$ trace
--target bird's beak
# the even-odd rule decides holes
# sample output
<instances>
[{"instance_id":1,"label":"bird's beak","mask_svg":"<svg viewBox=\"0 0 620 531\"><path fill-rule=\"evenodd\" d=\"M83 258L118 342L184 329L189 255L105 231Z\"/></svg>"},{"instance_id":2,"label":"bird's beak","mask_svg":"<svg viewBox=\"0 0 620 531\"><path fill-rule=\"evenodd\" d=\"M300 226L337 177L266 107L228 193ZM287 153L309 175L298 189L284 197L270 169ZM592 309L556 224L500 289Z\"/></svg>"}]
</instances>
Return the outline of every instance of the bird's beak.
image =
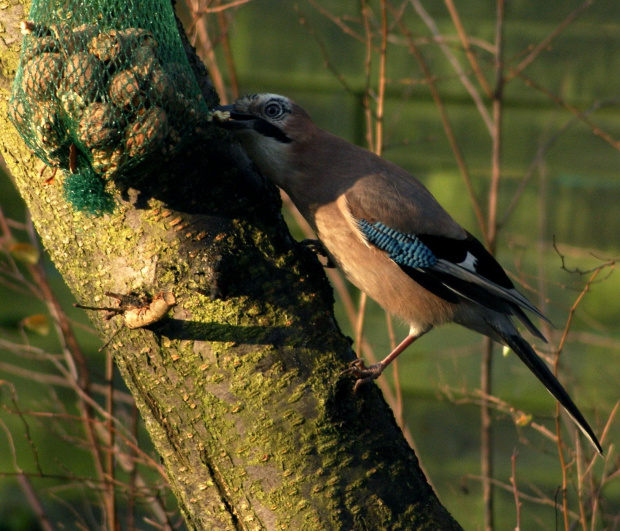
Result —
<instances>
[{"instance_id":1,"label":"bird's beak","mask_svg":"<svg viewBox=\"0 0 620 531\"><path fill-rule=\"evenodd\" d=\"M256 117L250 114L239 112L235 110L235 104L225 105L214 107L212 114L212 121L217 125L227 129L245 129L252 128L252 124Z\"/></svg>"}]
</instances>

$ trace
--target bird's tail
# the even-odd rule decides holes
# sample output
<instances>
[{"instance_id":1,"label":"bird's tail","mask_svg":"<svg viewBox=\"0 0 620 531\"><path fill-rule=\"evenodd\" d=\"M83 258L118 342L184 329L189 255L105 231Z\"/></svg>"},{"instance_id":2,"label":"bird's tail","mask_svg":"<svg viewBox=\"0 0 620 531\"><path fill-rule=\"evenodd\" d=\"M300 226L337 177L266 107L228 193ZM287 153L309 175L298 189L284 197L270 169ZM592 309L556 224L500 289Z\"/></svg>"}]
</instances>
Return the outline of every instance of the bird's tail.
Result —
<instances>
[{"instance_id":1,"label":"bird's tail","mask_svg":"<svg viewBox=\"0 0 620 531\"><path fill-rule=\"evenodd\" d=\"M507 331L503 327L492 325L494 329L502 339L518 356L543 384L547 389L560 403L602 456L603 452L599 442L593 431L567 392L547 366L539 357L527 341L513 328L513 331Z\"/></svg>"}]
</instances>

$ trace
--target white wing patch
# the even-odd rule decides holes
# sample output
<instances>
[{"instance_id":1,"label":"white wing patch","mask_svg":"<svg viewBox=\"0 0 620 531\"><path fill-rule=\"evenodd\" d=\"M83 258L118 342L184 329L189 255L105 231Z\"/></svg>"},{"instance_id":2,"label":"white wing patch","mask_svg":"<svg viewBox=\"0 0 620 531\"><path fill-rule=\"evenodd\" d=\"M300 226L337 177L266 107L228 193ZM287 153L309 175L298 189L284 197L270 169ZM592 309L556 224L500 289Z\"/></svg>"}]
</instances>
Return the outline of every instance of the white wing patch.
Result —
<instances>
[{"instance_id":1,"label":"white wing patch","mask_svg":"<svg viewBox=\"0 0 620 531\"><path fill-rule=\"evenodd\" d=\"M474 255L469 252L467 252L466 258L461 262L455 265L458 265L474 273L476 273L476 268L478 261L478 260Z\"/></svg>"}]
</instances>

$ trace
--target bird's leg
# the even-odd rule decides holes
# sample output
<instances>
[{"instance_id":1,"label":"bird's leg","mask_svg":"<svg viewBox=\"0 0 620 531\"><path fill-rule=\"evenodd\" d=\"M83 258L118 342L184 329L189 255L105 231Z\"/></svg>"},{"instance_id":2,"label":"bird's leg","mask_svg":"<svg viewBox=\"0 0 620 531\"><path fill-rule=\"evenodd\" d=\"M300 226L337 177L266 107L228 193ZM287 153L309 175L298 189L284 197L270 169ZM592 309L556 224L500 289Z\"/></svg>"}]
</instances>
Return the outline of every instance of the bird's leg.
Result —
<instances>
[{"instance_id":1,"label":"bird's leg","mask_svg":"<svg viewBox=\"0 0 620 531\"><path fill-rule=\"evenodd\" d=\"M336 266L328 255L326 250L320 240L316 239L303 239L300 243L305 246L309 249L316 254L328 258L324 267L329 268L335 268Z\"/></svg>"},{"instance_id":2,"label":"bird's leg","mask_svg":"<svg viewBox=\"0 0 620 531\"><path fill-rule=\"evenodd\" d=\"M396 348L381 361L368 367L365 366L364 361L360 358L354 360L346 370L342 371L341 375L352 375L357 379L354 388L354 393L363 385L379 377L388 365L393 361L408 347L417 339L433 328L430 325L424 328L418 329L411 327L409 334Z\"/></svg>"}]
</instances>

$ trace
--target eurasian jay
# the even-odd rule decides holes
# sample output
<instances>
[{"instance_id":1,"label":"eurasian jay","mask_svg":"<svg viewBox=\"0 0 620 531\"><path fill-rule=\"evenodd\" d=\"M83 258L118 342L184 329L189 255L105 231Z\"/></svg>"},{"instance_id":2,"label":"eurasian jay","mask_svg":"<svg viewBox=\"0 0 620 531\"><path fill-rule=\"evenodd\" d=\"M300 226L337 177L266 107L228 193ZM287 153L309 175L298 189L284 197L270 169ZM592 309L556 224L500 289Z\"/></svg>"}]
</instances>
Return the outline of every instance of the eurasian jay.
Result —
<instances>
[{"instance_id":1,"label":"eurasian jay","mask_svg":"<svg viewBox=\"0 0 620 531\"><path fill-rule=\"evenodd\" d=\"M478 240L456 223L421 183L400 167L366 150L320 129L300 106L288 98L273 94L257 94L240 98L232 105L216 107L215 122L223 127L234 130L248 154L263 174L286 192L317 235L328 256L354 284L390 313L410 324L410 334L381 362L368 367L358 358L347 371L357 378L355 387L379 377L388 364L417 339L437 325L454 322L483 334L511 348L562 405L601 454L602 450L596 436L564 388L515 327L510 317L516 317L535 336L545 341L544 337L523 311L528 311L540 318L547 319L514 286L500 265Z\"/></svg>"}]
</instances>

